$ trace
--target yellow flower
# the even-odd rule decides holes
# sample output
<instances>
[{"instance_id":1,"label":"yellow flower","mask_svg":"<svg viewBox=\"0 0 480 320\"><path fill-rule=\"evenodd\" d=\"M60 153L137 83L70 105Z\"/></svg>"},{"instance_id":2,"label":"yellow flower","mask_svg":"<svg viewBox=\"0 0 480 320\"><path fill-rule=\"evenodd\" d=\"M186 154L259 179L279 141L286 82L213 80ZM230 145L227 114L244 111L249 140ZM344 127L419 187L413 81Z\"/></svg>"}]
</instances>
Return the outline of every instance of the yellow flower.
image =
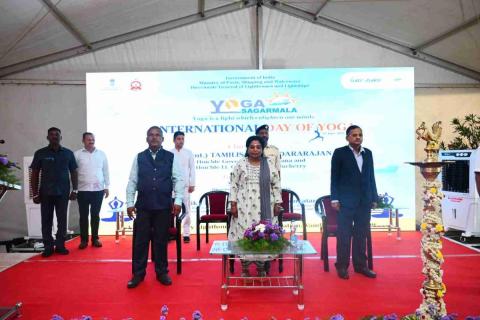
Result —
<instances>
[{"instance_id":1,"label":"yellow flower","mask_svg":"<svg viewBox=\"0 0 480 320\"><path fill-rule=\"evenodd\" d=\"M441 251L437 251L437 254L436 254L439 259L443 259L443 253L442 255Z\"/></svg>"},{"instance_id":2,"label":"yellow flower","mask_svg":"<svg viewBox=\"0 0 480 320\"><path fill-rule=\"evenodd\" d=\"M427 225L426 223L422 223L421 225L421 229L424 230L426 229Z\"/></svg>"},{"instance_id":3,"label":"yellow flower","mask_svg":"<svg viewBox=\"0 0 480 320\"><path fill-rule=\"evenodd\" d=\"M437 296L440 298L441 298L445 295L444 294L442 290L438 290L437 292Z\"/></svg>"},{"instance_id":4,"label":"yellow flower","mask_svg":"<svg viewBox=\"0 0 480 320\"><path fill-rule=\"evenodd\" d=\"M431 189L430 187L430 192L434 194L438 193L437 192L437 188L433 187Z\"/></svg>"},{"instance_id":5,"label":"yellow flower","mask_svg":"<svg viewBox=\"0 0 480 320\"><path fill-rule=\"evenodd\" d=\"M435 228L437 232L442 232L444 229L443 225L441 224L437 224Z\"/></svg>"}]
</instances>

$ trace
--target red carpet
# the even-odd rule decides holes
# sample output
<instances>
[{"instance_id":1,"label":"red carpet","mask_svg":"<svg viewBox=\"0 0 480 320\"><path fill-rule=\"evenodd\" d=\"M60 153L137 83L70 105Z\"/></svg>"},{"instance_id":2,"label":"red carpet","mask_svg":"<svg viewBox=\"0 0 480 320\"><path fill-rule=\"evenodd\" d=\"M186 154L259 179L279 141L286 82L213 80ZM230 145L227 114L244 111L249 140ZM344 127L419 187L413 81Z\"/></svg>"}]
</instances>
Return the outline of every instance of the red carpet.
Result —
<instances>
[{"instance_id":1,"label":"red carpet","mask_svg":"<svg viewBox=\"0 0 480 320\"><path fill-rule=\"evenodd\" d=\"M357 319L364 315L392 313L403 315L414 312L421 301L419 290L422 280L419 238L420 234L416 232L403 232L401 241L377 231L373 236L374 246L374 266L379 278L372 280L351 272L350 280L344 281L337 278L331 257L331 272L325 273L318 255L306 259L304 276L305 290L305 311L297 311L296 298L289 290L231 290L229 297L229 309L224 312L220 310L220 264L219 257L208 255L210 245L203 243L201 252L195 251L195 237L190 244L183 245L183 275L175 274L175 244L171 243L169 249L171 259L170 268L173 283L172 287L165 287L156 281L153 266L149 265L145 281L137 289L127 289L126 284L131 274L131 238L127 237L116 245L112 237L102 237L104 248L89 248L82 251L76 249L80 240L76 239L67 244L71 252L68 256L55 255L47 259L35 257L0 273L0 306L8 306L23 302L23 319L50 319L53 314L58 314L67 319L88 315L96 319L125 319L131 317L135 319L159 319L161 306L167 304L169 308L169 319L190 318L194 310L200 310L206 319L240 319L245 316L251 319L269 319L273 316L278 319L299 319L319 317L325 319L334 314L341 313L348 319ZM447 310L458 314L462 317L480 314L480 253L444 240L446 296ZM320 234L309 234L309 239L319 251ZM330 255L335 255L335 240L330 238L329 249ZM272 266L272 271L279 270L276 261ZM224 240L224 235L212 238Z\"/></svg>"}]
</instances>

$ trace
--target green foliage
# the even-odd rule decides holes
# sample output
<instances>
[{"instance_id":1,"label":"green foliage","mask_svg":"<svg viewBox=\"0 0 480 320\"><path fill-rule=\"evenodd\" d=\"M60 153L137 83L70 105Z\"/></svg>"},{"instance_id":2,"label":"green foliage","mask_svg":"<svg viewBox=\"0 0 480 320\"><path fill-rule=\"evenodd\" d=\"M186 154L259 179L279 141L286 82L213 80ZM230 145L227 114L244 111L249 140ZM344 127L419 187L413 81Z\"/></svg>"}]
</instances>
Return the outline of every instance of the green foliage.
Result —
<instances>
[{"instance_id":1,"label":"green foliage","mask_svg":"<svg viewBox=\"0 0 480 320\"><path fill-rule=\"evenodd\" d=\"M242 239L238 240L238 244L243 250L253 252L263 252L278 253L282 251L286 246L290 245L289 241L282 237L275 241L268 241L264 239L254 240L246 239Z\"/></svg>"},{"instance_id":2,"label":"green foliage","mask_svg":"<svg viewBox=\"0 0 480 320\"><path fill-rule=\"evenodd\" d=\"M451 142L446 145L442 142L440 146L443 149L461 150L464 149L477 149L480 145L480 115L471 114L464 116L464 119L454 118L451 122L455 133L458 134Z\"/></svg>"},{"instance_id":3,"label":"green foliage","mask_svg":"<svg viewBox=\"0 0 480 320\"><path fill-rule=\"evenodd\" d=\"M10 168L1 164L0 165L0 180L2 180L8 183L13 184L20 184L20 182L19 180L13 172L13 169L16 169L14 168Z\"/></svg>"}]
</instances>

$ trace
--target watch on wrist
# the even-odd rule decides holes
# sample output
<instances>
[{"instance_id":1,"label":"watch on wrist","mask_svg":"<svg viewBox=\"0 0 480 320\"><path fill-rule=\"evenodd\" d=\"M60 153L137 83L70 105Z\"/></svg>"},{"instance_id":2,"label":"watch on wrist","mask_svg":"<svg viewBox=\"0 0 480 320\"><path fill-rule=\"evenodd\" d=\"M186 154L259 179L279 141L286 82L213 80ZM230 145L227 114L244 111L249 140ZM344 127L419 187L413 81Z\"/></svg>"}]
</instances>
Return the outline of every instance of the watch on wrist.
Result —
<instances>
[{"instance_id":1,"label":"watch on wrist","mask_svg":"<svg viewBox=\"0 0 480 320\"><path fill-rule=\"evenodd\" d=\"M77 194L78 192L78 190L72 190L73 193Z\"/></svg>"}]
</instances>

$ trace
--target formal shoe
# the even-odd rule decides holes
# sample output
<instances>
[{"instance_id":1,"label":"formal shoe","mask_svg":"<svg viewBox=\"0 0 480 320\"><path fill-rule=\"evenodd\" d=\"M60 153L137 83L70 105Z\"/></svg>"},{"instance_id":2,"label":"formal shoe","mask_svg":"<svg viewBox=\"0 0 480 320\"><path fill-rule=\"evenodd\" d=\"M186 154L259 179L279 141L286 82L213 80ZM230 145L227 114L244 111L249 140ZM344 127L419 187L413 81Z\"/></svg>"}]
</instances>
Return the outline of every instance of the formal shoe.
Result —
<instances>
[{"instance_id":1,"label":"formal shoe","mask_svg":"<svg viewBox=\"0 0 480 320\"><path fill-rule=\"evenodd\" d=\"M78 248L82 250L83 249L87 248L88 244L89 243L85 242L81 241L81 242L78 247Z\"/></svg>"},{"instance_id":2,"label":"formal shoe","mask_svg":"<svg viewBox=\"0 0 480 320\"><path fill-rule=\"evenodd\" d=\"M67 255L69 254L69 250L64 247L60 247L55 248L55 253L62 255Z\"/></svg>"},{"instance_id":3,"label":"formal shoe","mask_svg":"<svg viewBox=\"0 0 480 320\"><path fill-rule=\"evenodd\" d=\"M366 268L355 269L353 270L357 273L359 273L369 278L376 278L377 274L373 271L365 267Z\"/></svg>"},{"instance_id":4,"label":"formal shoe","mask_svg":"<svg viewBox=\"0 0 480 320\"><path fill-rule=\"evenodd\" d=\"M42 257L46 258L51 256L52 255L54 251L53 248L46 248L42 253Z\"/></svg>"},{"instance_id":5,"label":"formal shoe","mask_svg":"<svg viewBox=\"0 0 480 320\"><path fill-rule=\"evenodd\" d=\"M127 283L127 288L135 288L145 279L142 277L136 276L132 276L134 277Z\"/></svg>"},{"instance_id":6,"label":"formal shoe","mask_svg":"<svg viewBox=\"0 0 480 320\"><path fill-rule=\"evenodd\" d=\"M349 280L349 274L347 269L345 268L338 268L337 270L337 274L339 278L347 280L348 278Z\"/></svg>"},{"instance_id":7,"label":"formal shoe","mask_svg":"<svg viewBox=\"0 0 480 320\"><path fill-rule=\"evenodd\" d=\"M157 280L162 284L166 286L168 286L172 284L172 282L171 277L166 273L164 273L160 275L157 275Z\"/></svg>"},{"instance_id":8,"label":"formal shoe","mask_svg":"<svg viewBox=\"0 0 480 320\"><path fill-rule=\"evenodd\" d=\"M100 240L97 239L92 241L92 246L95 247L99 248L102 247L102 244Z\"/></svg>"},{"instance_id":9,"label":"formal shoe","mask_svg":"<svg viewBox=\"0 0 480 320\"><path fill-rule=\"evenodd\" d=\"M183 239L184 243L190 243L190 237L188 236L184 236Z\"/></svg>"}]
</instances>

